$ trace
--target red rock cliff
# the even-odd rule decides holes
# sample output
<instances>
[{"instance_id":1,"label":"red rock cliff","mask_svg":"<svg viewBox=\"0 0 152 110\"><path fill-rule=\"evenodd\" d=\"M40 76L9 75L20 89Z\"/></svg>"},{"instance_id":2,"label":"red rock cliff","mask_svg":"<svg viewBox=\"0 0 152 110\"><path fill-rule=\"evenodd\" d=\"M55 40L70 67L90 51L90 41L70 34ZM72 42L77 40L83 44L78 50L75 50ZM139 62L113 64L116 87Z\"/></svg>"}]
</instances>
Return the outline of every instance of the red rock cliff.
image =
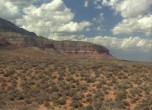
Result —
<instances>
[{"instance_id":1,"label":"red rock cliff","mask_svg":"<svg viewBox=\"0 0 152 110\"><path fill-rule=\"evenodd\" d=\"M68 54L79 55L98 55L103 54L110 55L109 52L109 50L103 46L99 45L86 42L76 41L54 41L54 47L60 52L64 54Z\"/></svg>"}]
</instances>

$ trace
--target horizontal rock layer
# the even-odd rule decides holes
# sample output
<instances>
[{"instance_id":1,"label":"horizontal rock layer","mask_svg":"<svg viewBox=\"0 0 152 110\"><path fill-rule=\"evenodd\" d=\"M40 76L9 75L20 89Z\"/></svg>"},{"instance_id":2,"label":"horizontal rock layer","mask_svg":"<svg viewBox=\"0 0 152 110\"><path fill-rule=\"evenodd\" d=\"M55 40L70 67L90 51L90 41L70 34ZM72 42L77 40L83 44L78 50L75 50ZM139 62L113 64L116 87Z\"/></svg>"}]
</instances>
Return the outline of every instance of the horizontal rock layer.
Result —
<instances>
[{"instance_id":1,"label":"horizontal rock layer","mask_svg":"<svg viewBox=\"0 0 152 110\"><path fill-rule=\"evenodd\" d=\"M109 55L109 50L103 46L99 45L86 42L78 41L55 41L53 42L56 49L62 53L71 54L78 55L76 54L81 55L95 55L104 54Z\"/></svg>"},{"instance_id":2,"label":"horizontal rock layer","mask_svg":"<svg viewBox=\"0 0 152 110\"><path fill-rule=\"evenodd\" d=\"M109 51L106 47L99 45L86 42L78 41L58 41L50 40L46 38L40 36L36 36L36 34L32 32L29 32L21 28L18 28L17 26L10 22L0 18L0 45L10 44L19 47L37 47L41 49L46 51L47 50L53 50L59 53L65 54L80 55L92 55L94 56L104 54L109 55Z\"/></svg>"}]
</instances>

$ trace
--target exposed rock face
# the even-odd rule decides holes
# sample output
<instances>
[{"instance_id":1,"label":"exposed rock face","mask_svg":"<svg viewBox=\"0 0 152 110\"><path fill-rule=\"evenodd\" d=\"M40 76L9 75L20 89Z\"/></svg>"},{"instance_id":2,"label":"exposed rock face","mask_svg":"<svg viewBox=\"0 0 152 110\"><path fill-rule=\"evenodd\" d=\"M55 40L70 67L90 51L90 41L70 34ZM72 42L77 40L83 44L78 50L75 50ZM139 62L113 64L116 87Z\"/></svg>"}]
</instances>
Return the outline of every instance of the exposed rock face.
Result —
<instances>
[{"instance_id":1,"label":"exposed rock face","mask_svg":"<svg viewBox=\"0 0 152 110\"><path fill-rule=\"evenodd\" d=\"M31 47L36 46L34 47L44 48L42 49L47 48L53 48L54 46L54 44L49 40L43 37L39 36L33 36L35 37L31 36L24 35L14 32L0 32L0 39L4 39L11 44L15 45L19 47Z\"/></svg>"},{"instance_id":2,"label":"exposed rock face","mask_svg":"<svg viewBox=\"0 0 152 110\"><path fill-rule=\"evenodd\" d=\"M4 39L11 44L18 46L22 47L21 46L27 47L30 46L37 46L36 39L35 41L36 34L32 32L30 32L21 28L18 27L14 24L8 21L1 18L0 19L0 39Z\"/></svg>"},{"instance_id":3,"label":"exposed rock face","mask_svg":"<svg viewBox=\"0 0 152 110\"><path fill-rule=\"evenodd\" d=\"M0 38L0 46L5 46L9 44L4 38Z\"/></svg>"},{"instance_id":4,"label":"exposed rock face","mask_svg":"<svg viewBox=\"0 0 152 110\"><path fill-rule=\"evenodd\" d=\"M36 46L36 44L35 37L31 36L24 35L14 32L0 32L0 37L1 39L5 39L7 41L11 44L18 46L25 46L23 47L32 46Z\"/></svg>"},{"instance_id":5,"label":"exposed rock face","mask_svg":"<svg viewBox=\"0 0 152 110\"><path fill-rule=\"evenodd\" d=\"M8 46L10 44L5 38L4 39L0 33L0 35L0 47L4 46Z\"/></svg>"},{"instance_id":6,"label":"exposed rock face","mask_svg":"<svg viewBox=\"0 0 152 110\"><path fill-rule=\"evenodd\" d=\"M104 54L109 55L109 50L103 46L99 45L86 42L76 41L54 41L54 45L56 49L62 53L66 54L81 55L97 55Z\"/></svg>"},{"instance_id":7,"label":"exposed rock face","mask_svg":"<svg viewBox=\"0 0 152 110\"><path fill-rule=\"evenodd\" d=\"M14 46L21 47L37 47L45 51L47 51L59 53L65 54L80 55L80 56L84 55L95 56L103 54L107 55L111 55L109 53L109 50L103 46L86 42L76 41L58 41L50 40L46 38L40 36L36 36L36 34L17 27L17 26L8 21L4 20L0 18L0 45L9 44L16 45Z\"/></svg>"}]
</instances>

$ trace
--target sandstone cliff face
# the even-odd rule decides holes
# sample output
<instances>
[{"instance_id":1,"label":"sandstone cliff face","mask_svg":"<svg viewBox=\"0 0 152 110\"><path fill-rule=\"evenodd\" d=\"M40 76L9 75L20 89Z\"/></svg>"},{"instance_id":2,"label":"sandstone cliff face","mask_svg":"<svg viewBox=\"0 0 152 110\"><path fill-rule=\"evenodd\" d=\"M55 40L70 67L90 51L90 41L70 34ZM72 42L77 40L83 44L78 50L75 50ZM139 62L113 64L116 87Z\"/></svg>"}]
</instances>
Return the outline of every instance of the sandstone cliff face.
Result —
<instances>
[{"instance_id":1,"label":"sandstone cliff face","mask_svg":"<svg viewBox=\"0 0 152 110\"><path fill-rule=\"evenodd\" d=\"M0 32L0 39L4 39L3 40L5 39L5 41L9 42L9 43L19 47L38 47L43 49L46 48L53 48L54 46L54 44L49 40L43 37L37 36L33 36L35 37L31 36L24 35L14 32Z\"/></svg>"},{"instance_id":2,"label":"sandstone cliff face","mask_svg":"<svg viewBox=\"0 0 152 110\"><path fill-rule=\"evenodd\" d=\"M0 33L0 47L4 46L8 46L10 43L4 38L3 37Z\"/></svg>"},{"instance_id":3,"label":"sandstone cliff face","mask_svg":"<svg viewBox=\"0 0 152 110\"><path fill-rule=\"evenodd\" d=\"M58 53L67 54L83 56L85 55L92 56L106 55L110 55L109 52L109 50L103 46L86 42L76 41L58 41L48 40L47 38L35 36L36 37L26 36L16 33L12 33L12 35L9 31L9 33L2 34L2 32L0 35L4 35L2 36L4 37L0 36L0 44L8 43L8 42L13 45L20 47L37 47L43 50L47 50L48 52L48 49L56 51Z\"/></svg>"},{"instance_id":4,"label":"sandstone cliff face","mask_svg":"<svg viewBox=\"0 0 152 110\"><path fill-rule=\"evenodd\" d=\"M0 46L4 46L10 44L4 39L0 38Z\"/></svg>"},{"instance_id":5,"label":"sandstone cliff face","mask_svg":"<svg viewBox=\"0 0 152 110\"><path fill-rule=\"evenodd\" d=\"M109 55L109 50L103 46L99 45L86 42L76 41L54 41L54 47L59 51L64 54L68 54L79 55L98 55L102 54Z\"/></svg>"},{"instance_id":6,"label":"sandstone cliff face","mask_svg":"<svg viewBox=\"0 0 152 110\"><path fill-rule=\"evenodd\" d=\"M13 32L0 32L0 37L1 39L5 39L7 41L11 44L18 46L22 46L26 47L31 46L38 46L36 44L35 37L31 36L23 35L19 33Z\"/></svg>"},{"instance_id":7,"label":"sandstone cliff face","mask_svg":"<svg viewBox=\"0 0 152 110\"><path fill-rule=\"evenodd\" d=\"M110 55L109 52L109 50L103 46L86 42L76 41L58 41L50 40L46 38L40 36L36 36L36 34L29 32L23 29L19 28L10 22L2 19L0 17L0 45L9 44L14 45L18 47L37 47L45 51L47 51L59 53L65 54L78 55L82 56L85 55L94 56L103 55Z\"/></svg>"}]
</instances>

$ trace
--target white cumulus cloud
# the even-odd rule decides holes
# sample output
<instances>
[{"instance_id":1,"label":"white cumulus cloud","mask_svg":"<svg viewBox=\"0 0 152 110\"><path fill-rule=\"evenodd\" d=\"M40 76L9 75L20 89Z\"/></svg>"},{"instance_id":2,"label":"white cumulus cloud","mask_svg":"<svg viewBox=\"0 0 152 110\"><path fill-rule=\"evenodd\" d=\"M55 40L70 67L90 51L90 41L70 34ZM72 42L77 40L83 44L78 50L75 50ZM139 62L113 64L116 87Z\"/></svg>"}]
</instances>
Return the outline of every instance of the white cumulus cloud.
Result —
<instances>
[{"instance_id":1,"label":"white cumulus cloud","mask_svg":"<svg viewBox=\"0 0 152 110\"><path fill-rule=\"evenodd\" d=\"M152 3L152 1L150 0L139 0L141 1L137 0L103 0L102 3L103 5L108 6L109 6L113 9L118 13L120 13L123 17L127 18L126 17L130 18L131 17L135 17L148 13L150 11L149 8Z\"/></svg>"},{"instance_id":2,"label":"white cumulus cloud","mask_svg":"<svg viewBox=\"0 0 152 110\"><path fill-rule=\"evenodd\" d=\"M69 32L74 33L75 33L83 31L85 28L90 26L92 24L89 22L85 21L80 23L74 22L69 22L69 23L62 26L58 28L58 32L64 32L71 33Z\"/></svg>"},{"instance_id":3,"label":"white cumulus cloud","mask_svg":"<svg viewBox=\"0 0 152 110\"><path fill-rule=\"evenodd\" d=\"M4 1L8 1L12 3L18 7L21 7L22 8L30 5L37 1L38 0L27 0L29 1L23 0L6 0Z\"/></svg>"},{"instance_id":4,"label":"white cumulus cloud","mask_svg":"<svg viewBox=\"0 0 152 110\"><path fill-rule=\"evenodd\" d=\"M95 30L99 31L103 31L103 27L104 17L103 13L100 13L96 18L92 18L94 19L92 20L96 26Z\"/></svg>"},{"instance_id":5,"label":"white cumulus cloud","mask_svg":"<svg viewBox=\"0 0 152 110\"><path fill-rule=\"evenodd\" d=\"M98 44L103 45L110 48L111 49L115 49L130 50L136 50L147 51L151 51L152 47L152 40L146 39L141 38L137 36L138 37L131 37L133 36L126 38L119 38L107 36L97 36L90 38L86 37L86 38L81 40L86 41Z\"/></svg>"},{"instance_id":6,"label":"white cumulus cloud","mask_svg":"<svg viewBox=\"0 0 152 110\"><path fill-rule=\"evenodd\" d=\"M3 18L7 20L12 20L12 21L20 16L19 10L17 6L15 6L12 2L3 0L0 0L0 17Z\"/></svg>"},{"instance_id":7,"label":"white cumulus cloud","mask_svg":"<svg viewBox=\"0 0 152 110\"><path fill-rule=\"evenodd\" d=\"M49 3L42 4L40 7L32 6L30 6L26 8L23 9L24 14L22 18L17 20L17 24L21 26L25 29L36 32L36 34L48 37L53 34L58 33L62 33L66 34L73 33L78 33L82 31L86 28L90 26L91 24L91 23L87 21L79 22L80 23L76 22L73 21L74 17L74 13L72 13L70 9L66 7L66 6L62 0L54 0Z\"/></svg>"},{"instance_id":8,"label":"white cumulus cloud","mask_svg":"<svg viewBox=\"0 0 152 110\"><path fill-rule=\"evenodd\" d=\"M113 33L116 34L129 34L136 33L140 32L143 33L148 36L152 34L151 32L152 26L152 14L150 12L150 7L152 4L152 0L120 0L103 0L102 3L104 6L108 6L112 8L116 13L120 13L120 14L123 18L123 20L115 26L112 30Z\"/></svg>"},{"instance_id":9,"label":"white cumulus cloud","mask_svg":"<svg viewBox=\"0 0 152 110\"><path fill-rule=\"evenodd\" d=\"M118 24L114 27L112 31L113 31L114 34L129 34L135 32L142 32L146 34L147 35L152 35L151 30L152 32L152 15L150 14L142 17L133 18L123 19L123 21Z\"/></svg>"},{"instance_id":10,"label":"white cumulus cloud","mask_svg":"<svg viewBox=\"0 0 152 110\"><path fill-rule=\"evenodd\" d=\"M88 0L85 0L84 3L84 7L88 7L88 2L89 4Z\"/></svg>"}]
</instances>

